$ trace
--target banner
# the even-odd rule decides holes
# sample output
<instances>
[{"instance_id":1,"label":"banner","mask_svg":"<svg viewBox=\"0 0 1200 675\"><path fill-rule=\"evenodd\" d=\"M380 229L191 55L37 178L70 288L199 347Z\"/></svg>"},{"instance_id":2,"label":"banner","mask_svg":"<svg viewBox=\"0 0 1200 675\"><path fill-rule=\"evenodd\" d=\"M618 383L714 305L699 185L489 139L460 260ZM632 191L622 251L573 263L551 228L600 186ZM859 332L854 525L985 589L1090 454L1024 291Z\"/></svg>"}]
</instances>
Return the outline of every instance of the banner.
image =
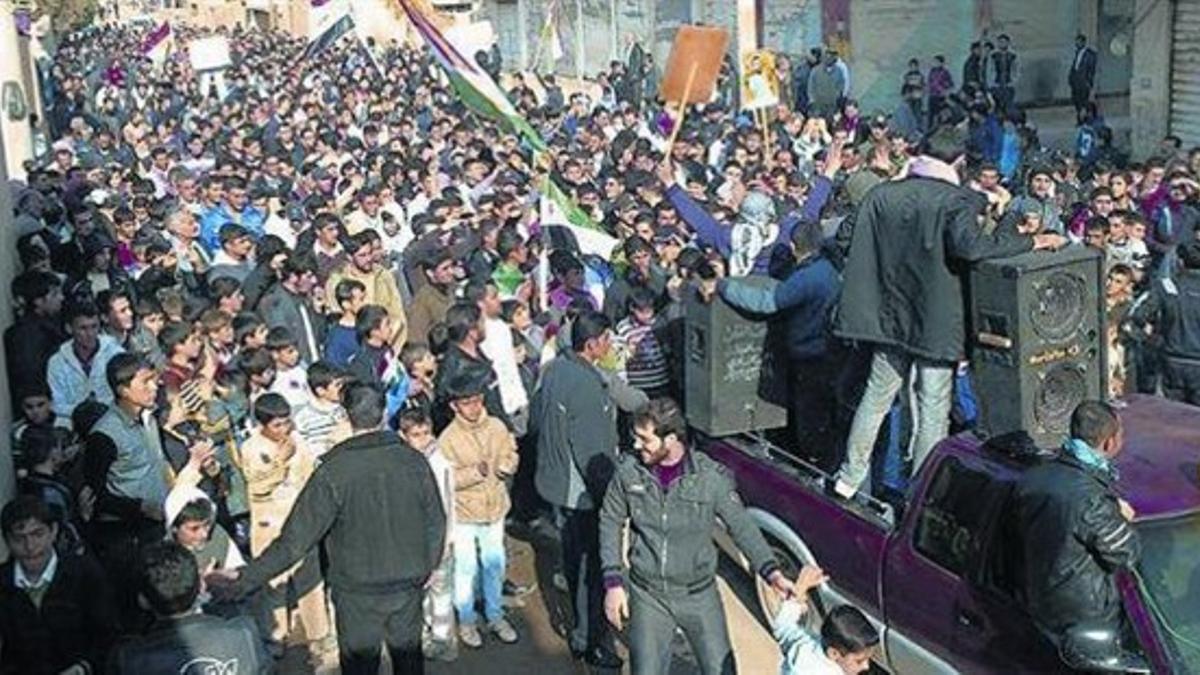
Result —
<instances>
[{"instance_id":1,"label":"banner","mask_svg":"<svg viewBox=\"0 0 1200 675\"><path fill-rule=\"evenodd\" d=\"M780 84L776 68L775 55L768 50L758 50L747 53L741 66L741 106L743 110L750 110L773 107L779 104L779 88Z\"/></svg>"}]
</instances>

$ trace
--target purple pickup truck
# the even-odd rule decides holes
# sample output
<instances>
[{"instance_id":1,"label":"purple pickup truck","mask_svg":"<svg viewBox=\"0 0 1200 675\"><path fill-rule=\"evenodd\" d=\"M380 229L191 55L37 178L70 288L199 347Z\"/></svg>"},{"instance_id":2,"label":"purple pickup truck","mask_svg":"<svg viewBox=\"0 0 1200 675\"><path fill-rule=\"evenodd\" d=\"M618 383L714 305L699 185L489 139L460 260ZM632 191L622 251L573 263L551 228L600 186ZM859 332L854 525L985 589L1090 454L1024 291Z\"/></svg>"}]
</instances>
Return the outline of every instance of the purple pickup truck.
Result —
<instances>
[{"instance_id":1,"label":"purple pickup truck","mask_svg":"<svg viewBox=\"0 0 1200 675\"><path fill-rule=\"evenodd\" d=\"M914 480L909 507L899 516L889 505L860 496L848 503L824 491L825 474L780 448L746 437L705 441L705 451L733 471L746 505L791 575L804 563L817 563L831 575L831 581L819 591L818 608L849 602L867 613L880 631L883 646L876 665L895 675L946 673L1051 673L1068 671L1055 647L1041 635L1013 595L1018 572L1004 518L1014 483L1031 460L987 447L969 433L942 440ZM1137 573L1118 576L1126 613L1140 647L1141 667L1117 668L1117 672L1200 673L1200 409L1151 397L1133 396L1121 411L1126 445L1119 459L1119 490L1136 511L1144 552ZM777 601L760 582L758 599L769 616Z\"/></svg>"}]
</instances>

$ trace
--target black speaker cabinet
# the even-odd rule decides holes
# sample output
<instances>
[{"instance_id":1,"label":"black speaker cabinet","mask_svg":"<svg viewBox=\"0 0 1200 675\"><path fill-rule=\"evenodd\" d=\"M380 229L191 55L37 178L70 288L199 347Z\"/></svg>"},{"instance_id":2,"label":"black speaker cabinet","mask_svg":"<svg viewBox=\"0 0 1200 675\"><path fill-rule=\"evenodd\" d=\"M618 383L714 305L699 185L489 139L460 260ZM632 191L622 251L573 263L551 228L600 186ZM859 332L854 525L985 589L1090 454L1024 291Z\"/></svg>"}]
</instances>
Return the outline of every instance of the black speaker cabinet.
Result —
<instances>
[{"instance_id":1,"label":"black speaker cabinet","mask_svg":"<svg viewBox=\"0 0 1200 675\"><path fill-rule=\"evenodd\" d=\"M685 412L690 425L708 435L716 437L787 426L785 364L779 362L783 353L776 346L782 338L782 326L759 317L744 316L718 297L708 304L692 294L686 305L684 358ZM746 278L747 283L760 283L765 280Z\"/></svg>"},{"instance_id":2,"label":"black speaker cabinet","mask_svg":"<svg viewBox=\"0 0 1200 675\"><path fill-rule=\"evenodd\" d=\"M979 432L986 437L1023 429L1042 447L1059 446L1067 436L1070 417L1077 404L1088 399L1103 399L1107 394L1106 378L1103 255L1077 244L1056 252L1035 252L978 263L970 274L971 358L975 391L980 403Z\"/></svg>"}]
</instances>

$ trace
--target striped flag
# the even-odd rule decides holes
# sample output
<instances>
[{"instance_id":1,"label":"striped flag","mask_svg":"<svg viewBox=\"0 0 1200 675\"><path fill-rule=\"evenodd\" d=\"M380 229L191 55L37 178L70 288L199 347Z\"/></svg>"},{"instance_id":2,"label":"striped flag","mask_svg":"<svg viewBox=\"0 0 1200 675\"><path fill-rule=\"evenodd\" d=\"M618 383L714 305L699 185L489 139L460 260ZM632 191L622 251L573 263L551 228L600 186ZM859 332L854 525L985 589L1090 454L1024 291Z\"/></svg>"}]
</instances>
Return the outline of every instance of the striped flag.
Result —
<instances>
[{"instance_id":1,"label":"striped flag","mask_svg":"<svg viewBox=\"0 0 1200 675\"><path fill-rule=\"evenodd\" d=\"M548 148L540 135L518 112L498 85L475 62L464 57L419 10L414 7L409 0L398 0L417 32L427 44L442 67L458 95L467 106L483 117L495 120L521 137L538 152L543 152Z\"/></svg>"},{"instance_id":2,"label":"striped flag","mask_svg":"<svg viewBox=\"0 0 1200 675\"><path fill-rule=\"evenodd\" d=\"M158 66L164 62L174 43L173 34L169 23L164 21L161 25L148 33L143 40L141 47L142 55Z\"/></svg>"}]
</instances>

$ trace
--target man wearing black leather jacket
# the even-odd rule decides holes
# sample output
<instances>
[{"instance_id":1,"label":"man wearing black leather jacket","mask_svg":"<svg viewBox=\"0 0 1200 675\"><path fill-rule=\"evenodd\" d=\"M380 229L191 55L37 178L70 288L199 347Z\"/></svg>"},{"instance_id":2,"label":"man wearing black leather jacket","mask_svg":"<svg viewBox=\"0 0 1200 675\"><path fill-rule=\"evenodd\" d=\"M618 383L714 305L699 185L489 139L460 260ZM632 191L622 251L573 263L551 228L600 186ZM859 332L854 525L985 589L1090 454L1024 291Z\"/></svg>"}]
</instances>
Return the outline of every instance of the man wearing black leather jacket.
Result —
<instances>
[{"instance_id":1,"label":"man wearing black leather jacket","mask_svg":"<svg viewBox=\"0 0 1200 675\"><path fill-rule=\"evenodd\" d=\"M1024 562L1023 579L1024 602L1037 624L1055 640L1061 639L1066 631L1080 623L1120 625L1121 605L1113 574L1119 569L1134 567L1140 553L1139 538L1131 523L1135 513L1115 490L1116 472L1112 462L1122 449L1123 431L1114 409L1100 401L1085 401L1076 408L1071 419L1070 437L1056 457L1028 470L1021 478L1014 493L1016 523Z\"/></svg>"}]
</instances>

